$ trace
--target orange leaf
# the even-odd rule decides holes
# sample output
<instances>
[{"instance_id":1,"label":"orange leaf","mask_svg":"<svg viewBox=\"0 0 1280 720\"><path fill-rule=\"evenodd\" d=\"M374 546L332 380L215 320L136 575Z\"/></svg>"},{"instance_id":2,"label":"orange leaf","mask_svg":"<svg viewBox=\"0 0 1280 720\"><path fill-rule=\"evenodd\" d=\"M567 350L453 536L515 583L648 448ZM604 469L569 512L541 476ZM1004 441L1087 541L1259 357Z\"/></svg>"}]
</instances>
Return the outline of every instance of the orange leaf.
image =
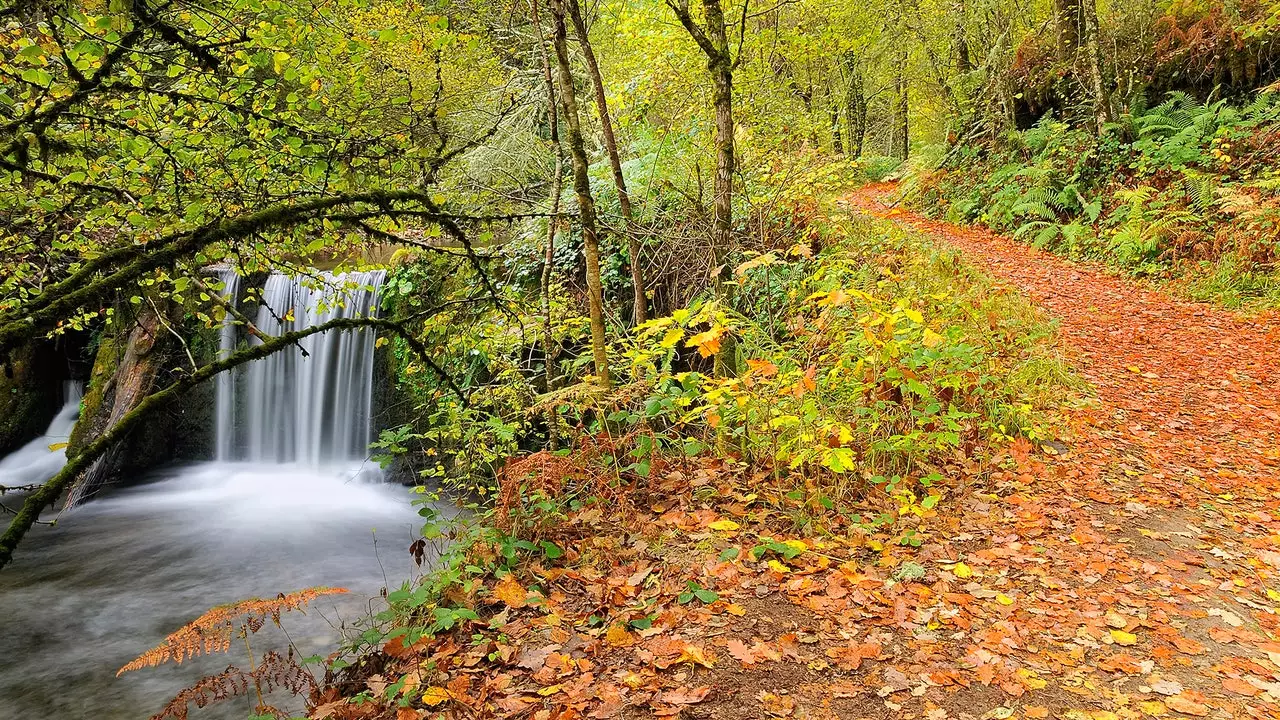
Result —
<instances>
[{"instance_id":1,"label":"orange leaf","mask_svg":"<svg viewBox=\"0 0 1280 720\"><path fill-rule=\"evenodd\" d=\"M524 587L516 580L512 574L508 574L496 584L493 590L493 595L511 608L520 608L526 605L528 593Z\"/></svg>"},{"instance_id":2,"label":"orange leaf","mask_svg":"<svg viewBox=\"0 0 1280 720\"><path fill-rule=\"evenodd\" d=\"M1255 696L1261 693L1261 689L1244 680L1236 678L1224 678L1222 682L1224 689L1230 692L1251 697Z\"/></svg>"},{"instance_id":3,"label":"orange leaf","mask_svg":"<svg viewBox=\"0 0 1280 720\"><path fill-rule=\"evenodd\" d=\"M1037 720L1049 717L1049 708L1042 706L1033 706L1029 705L1022 708L1023 712L1027 718Z\"/></svg>"},{"instance_id":4,"label":"orange leaf","mask_svg":"<svg viewBox=\"0 0 1280 720\"><path fill-rule=\"evenodd\" d=\"M1165 700L1165 704L1170 708L1178 712L1190 715L1201 717L1208 715L1211 709L1206 705L1193 699L1187 694L1179 694Z\"/></svg>"}]
</instances>

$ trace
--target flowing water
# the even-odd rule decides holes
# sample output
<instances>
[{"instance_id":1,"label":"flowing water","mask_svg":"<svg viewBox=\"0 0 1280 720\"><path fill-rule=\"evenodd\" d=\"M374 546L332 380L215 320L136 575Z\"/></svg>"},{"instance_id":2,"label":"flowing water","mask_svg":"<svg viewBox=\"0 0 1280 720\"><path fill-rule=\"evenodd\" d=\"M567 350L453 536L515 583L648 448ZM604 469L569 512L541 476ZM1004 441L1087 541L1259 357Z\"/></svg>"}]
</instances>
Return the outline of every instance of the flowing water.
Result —
<instances>
[{"instance_id":1,"label":"flowing water","mask_svg":"<svg viewBox=\"0 0 1280 720\"><path fill-rule=\"evenodd\" d=\"M56 527L36 526L0 577L0 720L39 718L119 720L147 718L179 690L203 676L246 661L242 651L116 676L114 671L214 604L320 585L347 587L352 594L321 598L306 615L285 614L284 630L305 655L333 651L342 627L376 610L379 589L408 580L414 570L406 551L419 525L407 488L379 482L364 458L368 438L373 338L369 333L329 333L310 337L304 350L254 363L218 387L218 461L162 470L134 486L105 491L97 499L59 517ZM259 314L256 323L268 333L376 309L376 289L324 293L290 278L274 275L265 294L275 326ZM69 429L78 403L72 401L45 436L2 461L0 471L44 480L61 467L61 450L50 450ZM192 718L245 718L248 701L193 712ZM285 644L283 636L255 637L255 652ZM238 333L223 332L224 353L234 349ZM381 274L347 279L376 288Z\"/></svg>"}]
</instances>

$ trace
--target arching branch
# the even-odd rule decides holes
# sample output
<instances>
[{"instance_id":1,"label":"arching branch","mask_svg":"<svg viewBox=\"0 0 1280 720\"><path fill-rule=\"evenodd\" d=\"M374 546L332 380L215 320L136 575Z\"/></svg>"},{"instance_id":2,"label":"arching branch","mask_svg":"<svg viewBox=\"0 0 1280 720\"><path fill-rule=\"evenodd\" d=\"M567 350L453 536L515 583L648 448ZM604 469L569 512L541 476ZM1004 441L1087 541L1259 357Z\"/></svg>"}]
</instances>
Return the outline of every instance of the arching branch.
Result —
<instances>
[{"instance_id":1,"label":"arching branch","mask_svg":"<svg viewBox=\"0 0 1280 720\"><path fill-rule=\"evenodd\" d=\"M151 414L173 403L195 387L220 373L288 348L309 336L334 330L346 330L370 327L389 330L400 335L431 369L445 379L451 390L466 402L466 395L429 356L425 346L397 321L379 318L339 318L316 326L278 335L258 345L241 350L221 360L205 365L188 375L181 377L161 390L148 396L73 458L53 477L28 496L0 540L0 570L9 563L17 546L45 508L52 506L75 479L106 451L124 438Z\"/></svg>"}]
</instances>

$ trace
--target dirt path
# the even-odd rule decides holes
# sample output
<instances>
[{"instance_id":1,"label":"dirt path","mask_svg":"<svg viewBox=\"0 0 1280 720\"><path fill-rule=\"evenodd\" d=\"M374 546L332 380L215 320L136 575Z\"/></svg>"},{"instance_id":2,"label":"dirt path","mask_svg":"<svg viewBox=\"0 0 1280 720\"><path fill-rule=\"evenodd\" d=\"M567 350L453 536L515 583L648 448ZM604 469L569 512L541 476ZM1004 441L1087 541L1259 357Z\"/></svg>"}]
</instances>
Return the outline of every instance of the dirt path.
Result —
<instances>
[{"instance_id":1,"label":"dirt path","mask_svg":"<svg viewBox=\"0 0 1280 720\"><path fill-rule=\"evenodd\" d=\"M906 224L963 253L964 259L1028 295L1058 321L1067 354L1096 390L1101 407L1071 414L1070 453L1054 459L1022 447L1018 471L997 480L1008 493L964 514L954 536L979 538L965 551L977 577L996 572L979 589L1003 593L1012 623L1000 629L996 658L1018 657L1025 670L1056 677L1042 689L1051 712L1066 717L1074 706L1092 717L1157 716L1280 717L1280 643L1276 643L1280 584L1280 322L1274 316L1248 320L1221 309L1179 301L1087 265L1076 264L984 230L952 226L892 207L892 185L864 187L847 198L852 209ZM970 644L965 660L983 660ZM1054 685L1077 696L1053 697Z\"/></svg>"}]
</instances>

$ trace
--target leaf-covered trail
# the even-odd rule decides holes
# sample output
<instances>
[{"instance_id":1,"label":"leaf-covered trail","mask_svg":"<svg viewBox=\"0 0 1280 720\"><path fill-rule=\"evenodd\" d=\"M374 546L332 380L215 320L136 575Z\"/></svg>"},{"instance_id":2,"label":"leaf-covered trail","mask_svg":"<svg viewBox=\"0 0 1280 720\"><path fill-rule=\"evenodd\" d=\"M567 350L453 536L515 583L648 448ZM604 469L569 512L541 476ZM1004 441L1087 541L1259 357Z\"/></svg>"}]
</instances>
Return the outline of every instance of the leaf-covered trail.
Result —
<instances>
[{"instance_id":1,"label":"leaf-covered trail","mask_svg":"<svg viewBox=\"0 0 1280 720\"><path fill-rule=\"evenodd\" d=\"M1145 720L1149 718L1280 718L1280 424L1275 349L1280 343L1276 319L1248 321L1205 306L1190 305L984 232L936 223L886 205L890 187L877 186L850 195L852 209L901 221L961 250L965 258L1059 318L1062 347L1096 390L1097 403L1068 409L1054 455L1023 440L992 458L967 460L948 481L945 500L922 521L920 547L900 546L883 533L832 534L794 520L787 504L767 498L769 472L706 456L661 467L608 502L570 512L556 527L571 563L527 566L524 580L508 574L488 591L485 624L470 626L475 635L425 637L409 647L394 639L372 663L371 690L401 675L426 686L423 711L352 706L336 686L315 697L317 716L345 720L398 717L611 718L993 720ZM506 469L516 477L566 477L575 472L572 460L540 453Z\"/></svg>"},{"instance_id":2,"label":"leaf-covered trail","mask_svg":"<svg viewBox=\"0 0 1280 720\"><path fill-rule=\"evenodd\" d=\"M1280 324L1274 316L1246 319L1216 308L1179 301L1089 266L1076 264L984 230L940 223L891 206L892 185L864 187L847 198L855 210L899 221L961 251L966 260L1027 295L1058 321L1066 352L1097 393L1098 407L1069 413L1072 429L1064 457L1048 457L1027 446L1017 448L1020 474L1010 480L1019 492L994 502L996 514L1011 519L1007 535L984 538L976 552L1016 560L1026 541L1042 546L1048 565L1039 580L1011 573L1012 588L1042 606L1062 606L1060 621L1018 622L1026 643L1060 644L1071 621L1096 613L1100 632L1073 637L1088 654L1087 664L1102 672L1123 707L1126 694L1148 715L1171 709L1189 715L1278 717L1275 696L1280 674L1280 643L1275 642L1280 589ZM1019 504L1048 522L1039 532L1017 521Z\"/></svg>"}]
</instances>

